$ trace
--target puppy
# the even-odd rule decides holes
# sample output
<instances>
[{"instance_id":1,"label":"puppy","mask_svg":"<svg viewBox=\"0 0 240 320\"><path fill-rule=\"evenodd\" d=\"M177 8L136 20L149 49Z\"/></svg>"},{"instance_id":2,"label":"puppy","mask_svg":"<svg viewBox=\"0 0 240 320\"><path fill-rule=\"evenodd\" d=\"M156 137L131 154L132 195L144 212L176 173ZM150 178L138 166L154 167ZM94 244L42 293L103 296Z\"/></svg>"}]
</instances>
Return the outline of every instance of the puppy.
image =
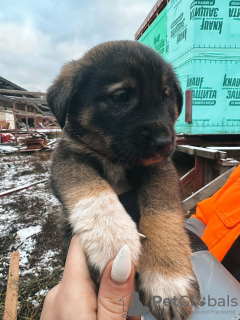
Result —
<instances>
[{"instance_id":1,"label":"puppy","mask_svg":"<svg viewBox=\"0 0 240 320\"><path fill-rule=\"evenodd\" d=\"M184 216L180 198L178 177L170 158L174 151L175 143L174 124L182 109L182 93L177 79L170 65L163 60L158 53L146 46L134 41L117 41L102 44L92 49L80 59L66 64L48 91L47 101L63 130L63 135L53 155L51 182L53 190L63 207L63 216L70 228L67 229L68 237L72 236L71 230L80 237L86 254L91 275L95 282L99 283L103 271L107 263L114 258L123 245L128 244L130 248L133 262L139 272L138 289L142 303L150 307L150 311L158 319L188 319L192 311L192 305L197 303L199 296L199 286L190 261L191 252L188 239L183 224ZM140 220L138 228L119 200L118 195L134 188L140 212ZM172 299L179 299L183 296L189 296L177 301L171 300L171 307L160 304L153 305L153 296ZM140 243L138 230L147 237Z\"/></svg>"}]
</instances>

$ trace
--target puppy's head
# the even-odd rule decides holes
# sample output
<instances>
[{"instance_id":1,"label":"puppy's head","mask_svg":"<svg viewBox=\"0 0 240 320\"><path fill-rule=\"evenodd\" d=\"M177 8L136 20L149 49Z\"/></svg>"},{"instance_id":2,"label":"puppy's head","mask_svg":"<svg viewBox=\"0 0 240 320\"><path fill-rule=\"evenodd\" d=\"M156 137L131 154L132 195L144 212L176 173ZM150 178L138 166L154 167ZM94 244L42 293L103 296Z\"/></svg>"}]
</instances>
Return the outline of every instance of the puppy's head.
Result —
<instances>
[{"instance_id":1,"label":"puppy's head","mask_svg":"<svg viewBox=\"0 0 240 320\"><path fill-rule=\"evenodd\" d=\"M119 162L128 165L142 164L147 165L158 162L164 157L170 156L174 150L174 124L182 109L182 93L176 77L170 65L161 58L157 52L146 46L134 41L117 41L102 44L92 49L79 60L70 62L64 66L60 74L48 91L48 103L59 123L73 137L80 140L96 151L106 155L113 161Z\"/></svg>"}]
</instances>

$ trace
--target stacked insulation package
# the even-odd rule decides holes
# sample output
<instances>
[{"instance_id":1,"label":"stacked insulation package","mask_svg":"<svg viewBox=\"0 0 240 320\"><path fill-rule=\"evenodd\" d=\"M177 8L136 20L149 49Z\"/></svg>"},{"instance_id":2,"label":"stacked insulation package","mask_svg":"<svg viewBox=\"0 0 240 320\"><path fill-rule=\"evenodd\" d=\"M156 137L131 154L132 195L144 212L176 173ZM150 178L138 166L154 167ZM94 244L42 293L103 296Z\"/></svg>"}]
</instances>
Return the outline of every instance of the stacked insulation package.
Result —
<instances>
[{"instance_id":1,"label":"stacked insulation package","mask_svg":"<svg viewBox=\"0 0 240 320\"><path fill-rule=\"evenodd\" d=\"M167 60L171 63L178 76L185 97L183 111L176 124L177 133L192 134L240 134L240 1L220 0L171 0L138 40L153 48Z\"/></svg>"}]
</instances>

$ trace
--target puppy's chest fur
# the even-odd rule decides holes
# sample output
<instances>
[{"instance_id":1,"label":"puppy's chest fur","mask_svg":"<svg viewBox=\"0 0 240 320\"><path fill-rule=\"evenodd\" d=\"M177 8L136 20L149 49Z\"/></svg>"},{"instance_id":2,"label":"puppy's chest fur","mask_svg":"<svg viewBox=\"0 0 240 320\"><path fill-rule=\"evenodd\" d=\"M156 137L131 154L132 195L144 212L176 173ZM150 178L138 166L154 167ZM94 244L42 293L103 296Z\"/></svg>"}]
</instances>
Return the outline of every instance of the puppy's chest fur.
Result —
<instances>
[{"instance_id":1,"label":"puppy's chest fur","mask_svg":"<svg viewBox=\"0 0 240 320\"><path fill-rule=\"evenodd\" d=\"M94 159L94 162L99 164L95 168L99 175L103 177L111 187L116 194L119 195L132 189L131 183L127 180L127 171L126 167L120 164L116 164L112 162L104 155L95 151L88 147L85 143L80 140L77 141L73 139L65 132L62 139L63 143L59 148L63 150L67 149L65 153L69 154L79 152L81 158L84 157L87 163L90 158ZM78 160L75 162L78 163Z\"/></svg>"},{"instance_id":2,"label":"puppy's chest fur","mask_svg":"<svg viewBox=\"0 0 240 320\"><path fill-rule=\"evenodd\" d=\"M102 158L101 160L103 169L104 177L117 195L119 195L132 189L131 185L127 179L126 172L126 168L121 165L117 164L114 164L107 159L106 158Z\"/></svg>"}]
</instances>

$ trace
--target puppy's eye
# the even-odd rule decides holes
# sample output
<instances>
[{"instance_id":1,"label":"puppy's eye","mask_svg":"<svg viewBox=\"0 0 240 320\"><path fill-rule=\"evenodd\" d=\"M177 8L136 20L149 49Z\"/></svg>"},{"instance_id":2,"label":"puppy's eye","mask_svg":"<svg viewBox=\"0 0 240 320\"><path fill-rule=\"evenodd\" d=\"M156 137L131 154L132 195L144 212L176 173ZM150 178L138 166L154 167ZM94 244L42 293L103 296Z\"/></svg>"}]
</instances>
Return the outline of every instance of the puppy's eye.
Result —
<instances>
[{"instance_id":1,"label":"puppy's eye","mask_svg":"<svg viewBox=\"0 0 240 320\"><path fill-rule=\"evenodd\" d=\"M163 102L166 102L168 100L169 96L169 94L165 92L163 95Z\"/></svg>"},{"instance_id":2,"label":"puppy's eye","mask_svg":"<svg viewBox=\"0 0 240 320\"><path fill-rule=\"evenodd\" d=\"M117 102L121 103L125 103L129 102L129 97L127 93L119 93L114 95L114 100Z\"/></svg>"}]
</instances>

